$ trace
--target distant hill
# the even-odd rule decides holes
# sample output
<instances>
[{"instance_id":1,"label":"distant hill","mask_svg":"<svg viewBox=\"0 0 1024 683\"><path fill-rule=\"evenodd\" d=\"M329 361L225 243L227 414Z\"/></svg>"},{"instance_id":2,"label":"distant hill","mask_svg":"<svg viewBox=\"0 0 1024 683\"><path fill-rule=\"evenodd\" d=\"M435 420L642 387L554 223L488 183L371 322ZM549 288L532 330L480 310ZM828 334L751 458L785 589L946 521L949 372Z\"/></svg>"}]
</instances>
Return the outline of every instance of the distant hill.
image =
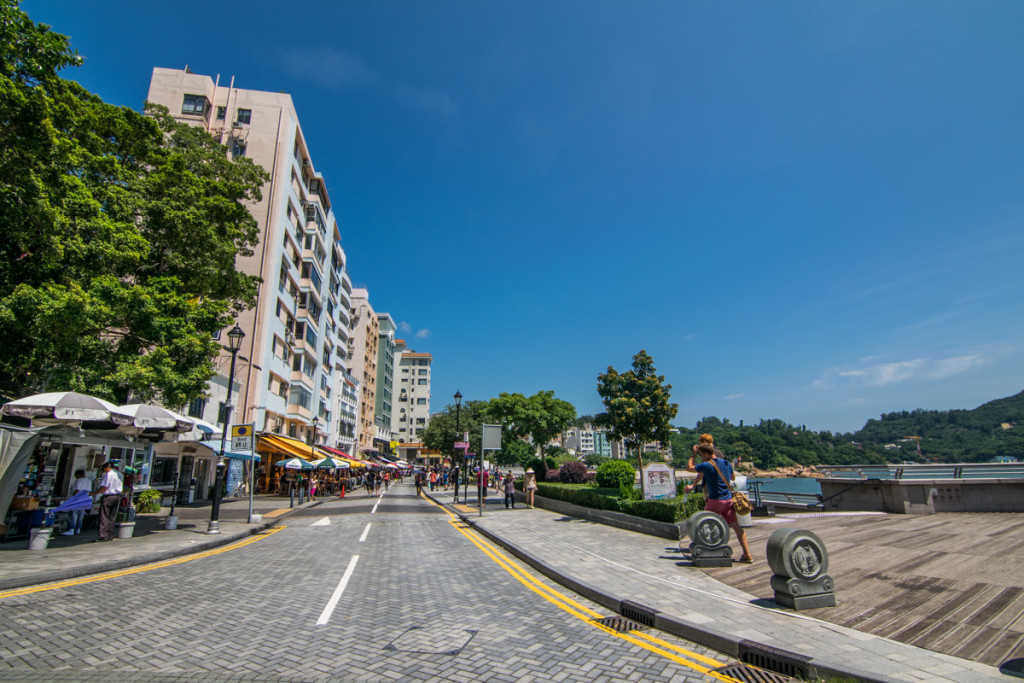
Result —
<instances>
[{"instance_id":1,"label":"distant hill","mask_svg":"<svg viewBox=\"0 0 1024 683\"><path fill-rule=\"evenodd\" d=\"M898 460L915 459L917 447L913 440L905 441L908 436L920 437L921 453L924 459L941 461L984 462L1000 456L1013 456L1024 459L1024 391L1016 395L988 402L972 410L953 410L945 411L919 410L888 413L867 422L863 428L852 435L853 440L873 449L884 448L886 444L900 446Z\"/></svg>"},{"instance_id":2,"label":"distant hill","mask_svg":"<svg viewBox=\"0 0 1024 683\"><path fill-rule=\"evenodd\" d=\"M734 425L727 419L707 416L698 422L695 429L680 428L672 440L677 461L684 463L699 433L710 432L729 458L739 457L766 470L792 465L845 464L865 464L909 461L932 462L986 462L1001 456L1012 456L1024 461L1024 391L1013 396L989 402L972 410L918 410L889 413L868 421L863 428L853 433L814 432L778 419L763 420L757 425Z\"/></svg>"}]
</instances>

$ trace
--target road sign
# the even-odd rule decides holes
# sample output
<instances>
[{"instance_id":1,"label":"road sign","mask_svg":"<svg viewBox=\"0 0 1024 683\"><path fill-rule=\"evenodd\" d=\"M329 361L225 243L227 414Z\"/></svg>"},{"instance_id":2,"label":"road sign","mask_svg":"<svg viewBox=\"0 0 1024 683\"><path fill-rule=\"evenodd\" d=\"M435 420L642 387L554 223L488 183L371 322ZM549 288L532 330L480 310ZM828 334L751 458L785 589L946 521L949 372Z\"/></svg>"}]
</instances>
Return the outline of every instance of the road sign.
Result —
<instances>
[{"instance_id":1,"label":"road sign","mask_svg":"<svg viewBox=\"0 0 1024 683\"><path fill-rule=\"evenodd\" d=\"M254 424L244 424L242 425L234 425L231 429L231 451L251 451L253 448Z\"/></svg>"},{"instance_id":2,"label":"road sign","mask_svg":"<svg viewBox=\"0 0 1024 683\"><path fill-rule=\"evenodd\" d=\"M457 449L468 450L471 444L467 441L462 442L455 442L454 447Z\"/></svg>"}]
</instances>

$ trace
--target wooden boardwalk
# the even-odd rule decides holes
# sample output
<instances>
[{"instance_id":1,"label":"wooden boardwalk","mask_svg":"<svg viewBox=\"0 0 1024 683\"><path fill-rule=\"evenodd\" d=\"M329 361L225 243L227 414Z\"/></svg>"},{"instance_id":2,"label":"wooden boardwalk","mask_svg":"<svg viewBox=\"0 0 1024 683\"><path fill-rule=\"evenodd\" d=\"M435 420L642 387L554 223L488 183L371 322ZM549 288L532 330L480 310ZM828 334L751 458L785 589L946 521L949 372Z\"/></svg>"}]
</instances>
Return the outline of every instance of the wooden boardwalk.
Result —
<instances>
[{"instance_id":1,"label":"wooden boardwalk","mask_svg":"<svg viewBox=\"0 0 1024 683\"><path fill-rule=\"evenodd\" d=\"M757 519L747 533L757 561L753 564L704 570L718 580L770 602L774 594L768 583L771 573L764 556L767 539L779 527L810 530L820 537L829 553L829 574L835 579L837 607L802 611L809 616L947 654L999 667L1010 660L1024 660L1024 513L949 513L926 516L853 513L781 513L775 518Z\"/></svg>"}]
</instances>

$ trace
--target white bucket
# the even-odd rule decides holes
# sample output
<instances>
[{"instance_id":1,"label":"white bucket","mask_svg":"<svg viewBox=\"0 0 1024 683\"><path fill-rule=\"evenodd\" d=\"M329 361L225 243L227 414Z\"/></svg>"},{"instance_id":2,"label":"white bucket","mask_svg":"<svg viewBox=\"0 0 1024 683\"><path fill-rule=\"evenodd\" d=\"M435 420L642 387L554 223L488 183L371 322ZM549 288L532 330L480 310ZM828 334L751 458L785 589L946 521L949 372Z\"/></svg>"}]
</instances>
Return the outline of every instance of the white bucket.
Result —
<instances>
[{"instance_id":1,"label":"white bucket","mask_svg":"<svg viewBox=\"0 0 1024 683\"><path fill-rule=\"evenodd\" d=\"M747 476L740 474L736 474L734 480L734 484L733 488L737 491L747 491Z\"/></svg>"},{"instance_id":2,"label":"white bucket","mask_svg":"<svg viewBox=\"0 0 1024 683\"><path fill-rule=\"evenodd\" d=\"M31 550L43 550L47 549L49 541L51 537L52 527L38 527L30 529L30 538L28 548Z\"/></svg>"},{"instance_id":3,"label":"white bucket","mask_svg":"<svg viewBox=\"0 0 1024 683\"><path fill-rule=\"evenodd\" d=\"M135 522L125 522L117 525L118 531L118 539L128 539L132 537L135 525Z\"/></svg>"},{"instance_id":4,"label":"white bucket","mask_svg":"<svg viewBox=\"0 0 1024 683\"><path fill-rule=\"evenodd\" d=\"M178 515L171 515L166 518L165 525L165 530L174 530L177 528L178 520Z\"/></svg>"},{"instance_id":5,"label":"white bucket","mask_svg":"<svg viewBox=\"0 0 1024 683\"><path fill-rule=\"evenodd\" d=\"M752 517L752 512L745 515L741 515L737 514L737 519L739 526L744 528L748 528L753 526Z\"/></svg>"}]
</instances>

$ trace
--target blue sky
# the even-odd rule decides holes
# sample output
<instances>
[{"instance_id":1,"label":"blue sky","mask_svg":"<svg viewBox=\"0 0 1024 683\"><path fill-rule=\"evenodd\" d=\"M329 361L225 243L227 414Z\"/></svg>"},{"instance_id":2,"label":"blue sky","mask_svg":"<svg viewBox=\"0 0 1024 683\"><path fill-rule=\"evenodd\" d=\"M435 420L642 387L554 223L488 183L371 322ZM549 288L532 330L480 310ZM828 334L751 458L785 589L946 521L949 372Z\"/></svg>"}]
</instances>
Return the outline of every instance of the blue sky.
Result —
<instances>
[{"instance_id":1,"label":"blue sky","mask_svg":"<svg viewBox=\"0 0 1024 683\"><path fill-rule=\"evenodd\" d=\"M432 409L441 409L458 388L468 399L552 389L584 414L601 411L595 378L610 365L624 371L640 348L652 354L680 406L676 424L692 427L702 415L750 421L776 417L814 429L851 430L891 410L968 408L1024 390L1024 42L1024 2L995 1L665 2L215 2L167 4L29 0L22 6L33 18L71 36L86 65L68 74L109 102L140 108L154 65L234 78L237 87L292 93L316 166L328 182L354 281L368 287L374 309L391 313L414 348L434 355Z\"/></svg>"}]
</instances>

